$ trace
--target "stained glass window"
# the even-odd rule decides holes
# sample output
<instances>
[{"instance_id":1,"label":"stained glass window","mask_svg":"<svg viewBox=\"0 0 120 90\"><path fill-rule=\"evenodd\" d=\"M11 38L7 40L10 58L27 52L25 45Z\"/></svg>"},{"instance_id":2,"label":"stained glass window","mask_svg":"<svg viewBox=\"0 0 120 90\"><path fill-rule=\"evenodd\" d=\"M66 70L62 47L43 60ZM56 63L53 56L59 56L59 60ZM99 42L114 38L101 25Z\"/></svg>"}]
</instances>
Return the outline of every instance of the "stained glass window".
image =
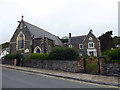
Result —
<instances>
[{"instance_id":1,"label":"stained glass window","mask_svg":"<svg viewBox=\"0 0 120 90\"><path fill-rule=\"evenodd\" d=\"M18 35L17 40L17 48L19 49L23 49L24 47L25 36L24 35L21 31Z\"/></svg>"}]
</instances>

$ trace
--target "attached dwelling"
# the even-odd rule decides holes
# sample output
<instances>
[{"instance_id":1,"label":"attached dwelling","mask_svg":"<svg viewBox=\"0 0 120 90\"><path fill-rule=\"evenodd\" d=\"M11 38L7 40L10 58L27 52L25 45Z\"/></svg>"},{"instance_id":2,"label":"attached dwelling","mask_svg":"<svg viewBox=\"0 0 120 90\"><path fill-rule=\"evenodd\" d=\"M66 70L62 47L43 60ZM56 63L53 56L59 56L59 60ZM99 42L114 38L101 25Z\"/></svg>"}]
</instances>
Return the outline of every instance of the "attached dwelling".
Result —
<instances>
[{"instance_id":1,"label":"attached dwelling","mask_svg":"<svg viewBox=\"0 0 120 90\"><path fill-rule=\"evenodd\" d=\"M18 52L22 53L26 55L28 55L32 53L46 53L50 51L53 47L57 46L61 46L63 45L58 36L56 36L50 33L49 32L42 29L23 20L23 16L21 20L22 21L18 21L19 23L18 27L16 29L10 41L10 51L9 49L10 54L13 54Z\"/></svg>"},{"instance_id":2,"label":"attached dwelling","mask_svg":"<svg viewBox=\"0 0 120 90\"><path fill-rule=\"evenodd\" d=\"M74 48L78 49L80 56L86 56L84 55L93 56L100 56L101 54L100 42L98 38L96 38L94 34L93 35L92 30L90 30L88 34L89 35L85 35L79 36L71 37L71 33L69 33L69 40L68 45L70 48Z\"/></svg>"},{"instance_id":3,"label":"attached dwelling","mask_svg":"<svg viewBox=\"0 0 120 90\"><path fill-rule=\"evenodd\" d=\"M9 55L9 48L5 48L1 50L0 51L0 58L1 58L7 55L8 53Z\"/></svg>"}]
</instances>

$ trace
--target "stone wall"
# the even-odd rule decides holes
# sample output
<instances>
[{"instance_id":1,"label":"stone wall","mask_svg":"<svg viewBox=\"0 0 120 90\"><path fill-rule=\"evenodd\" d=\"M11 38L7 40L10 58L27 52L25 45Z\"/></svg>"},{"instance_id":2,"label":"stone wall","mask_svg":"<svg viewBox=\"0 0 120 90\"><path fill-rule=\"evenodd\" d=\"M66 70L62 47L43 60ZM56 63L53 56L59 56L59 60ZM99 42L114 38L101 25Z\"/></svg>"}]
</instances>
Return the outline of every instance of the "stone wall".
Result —
<instances>
[{"instance_id":1,"label":"stone wall","mask_svg":"<svg viewBox=\"0 0 120 90\"><path fill-rule=\"evenodd\" d=\"M108 64L102 63L101 68L102 66L102 73L100 73L104 75L115 76L120 76L120 64L116 63L110 63Z\"/></svg>"},{"instance_id":2,"label":"stone wall","mask_svg":"<svg viewBox=\"0 0 120 90\"><path fill-rule=\"evenodd\" d=\"M41 61L35 60L30 60L32 61L28 61L24 62L23 66L29 67L40 68L49 69L53 70L57 70L71 72L78 72L78 61L68 61L54 60L39 60Z\"/></svg>"},{"instance_id":3,"label":"stone wall","mask_svg":"<svg viewBox=\"0 0 120 90\"><path fill-rule=\"evenodd\" d=\"M43 69L42 68L44 69L57 70L69 72L85 72L84 59L82 59L78 61L70 61L54 60L35 60L27 61L23 63L23 66L28 67L39 68ZM101 63L100 68L100 74L104 75L115 76L120 76L120 64L116 63L111 63L107 64L105 63ZM11 60L4 60L6 59L2 60L2 64L14 65L14 61L13 59Z\"/></svg>"},{"instance_id":4,"label":"stone wall","mask_svg":"<svg viewBox=\"0 0 120 90\"><path fill-rule=\"evenodd\" d=\"M2 59L2 64L14 65L14 60L12 59Z\"/></svg>"}]
</instances>

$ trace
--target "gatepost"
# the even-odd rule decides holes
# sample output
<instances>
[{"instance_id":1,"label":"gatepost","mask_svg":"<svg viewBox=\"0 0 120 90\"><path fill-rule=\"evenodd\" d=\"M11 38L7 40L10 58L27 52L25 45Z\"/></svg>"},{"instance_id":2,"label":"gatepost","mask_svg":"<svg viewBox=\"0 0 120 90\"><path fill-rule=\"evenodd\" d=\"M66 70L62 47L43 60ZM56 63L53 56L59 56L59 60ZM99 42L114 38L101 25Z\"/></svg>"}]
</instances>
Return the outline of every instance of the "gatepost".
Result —
<instances>
[{"instance_id":1,"label":"gatepost","mask_svg":"<svg viewBox=\"0 0 120 90\"><path fill-rule=\"evenodd\" d=\"M98 59L99 70L98 73L101 74L102 74L103 70L102 67L102 63L104 62L105 58L106 57L100 56Z\"/></svg>"}]
</instances>

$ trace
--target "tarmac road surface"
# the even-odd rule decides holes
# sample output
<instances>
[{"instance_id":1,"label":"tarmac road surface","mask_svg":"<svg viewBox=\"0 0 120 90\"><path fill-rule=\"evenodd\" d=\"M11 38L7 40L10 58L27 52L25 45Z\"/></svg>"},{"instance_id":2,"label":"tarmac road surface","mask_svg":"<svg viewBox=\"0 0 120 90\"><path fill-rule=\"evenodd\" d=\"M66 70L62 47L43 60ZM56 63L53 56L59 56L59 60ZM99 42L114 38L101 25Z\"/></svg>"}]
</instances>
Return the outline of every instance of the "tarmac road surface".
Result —
<instances>
[{"instance_id":1,"label":"tarmac road surface","mask_svg":"<svg viewBox=\"0 0 120 90\"><path fill-rule=\"evenodd\" d=\"M61 79L59 78L55 78L43 75L39 75L29 72L24 72L17 70L10 69L6 68L2 68L2 88L106 88L104 87L93 84L84 83L72 81L72 80Z\"/></svg>"}]
</instances>

